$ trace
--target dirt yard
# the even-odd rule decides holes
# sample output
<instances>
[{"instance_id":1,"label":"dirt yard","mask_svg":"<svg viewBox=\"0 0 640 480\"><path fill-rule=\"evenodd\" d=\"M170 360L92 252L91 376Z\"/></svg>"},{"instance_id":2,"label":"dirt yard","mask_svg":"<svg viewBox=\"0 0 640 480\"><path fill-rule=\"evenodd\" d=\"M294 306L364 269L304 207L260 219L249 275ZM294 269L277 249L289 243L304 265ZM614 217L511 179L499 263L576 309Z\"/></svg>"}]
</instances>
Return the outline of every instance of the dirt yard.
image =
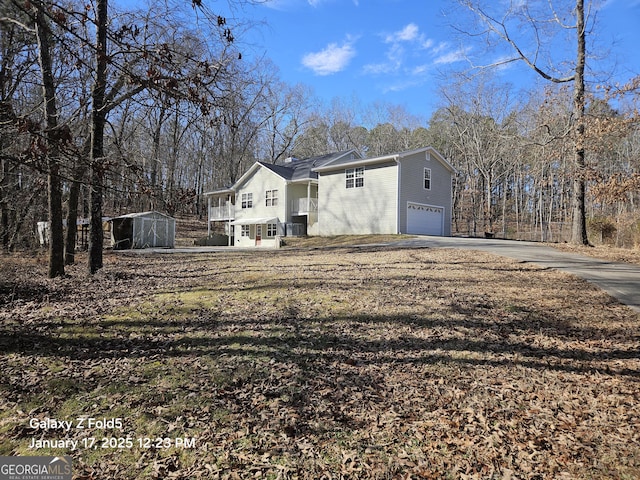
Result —
<instances>
[{"instance_id":1,"label":"dirt yard","mask_svg":"<svg viewBox=\"0 0 640 480\"><path fill-rule=\"evenodd\" d=\"M640 317L590 285L569 276L477 252L446 250L343 248L191 256L107 254L103 271L89 279L83 264L69 269L70 278L46 280L43 259L0 258L0 455L72 454L75 479L164 479L232 478L310 479L367 478L640 479ZM50 449L39 441L67 439L67 447ZM68 431L54 428L47 419L72 422Z\"/></svg>"}]
</instances>

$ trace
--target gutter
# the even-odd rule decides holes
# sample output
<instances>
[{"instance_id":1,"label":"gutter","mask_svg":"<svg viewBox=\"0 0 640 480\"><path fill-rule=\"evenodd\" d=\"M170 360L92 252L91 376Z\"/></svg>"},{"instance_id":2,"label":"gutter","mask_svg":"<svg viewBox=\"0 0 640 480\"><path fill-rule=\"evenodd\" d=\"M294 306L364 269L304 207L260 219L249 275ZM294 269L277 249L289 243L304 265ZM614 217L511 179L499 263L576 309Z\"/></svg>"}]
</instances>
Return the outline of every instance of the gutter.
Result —
<instances>
[{"instance_id":1,"label":"gutter","mask_svg":"<svg viewBox=\"0 0 640 480\"><path fill-rule=\"evenodd\" d=\"M312 171L322 173L320 172L325 172L339 170L347 168L362 166L371 165L379 163L383 163L391 160L398 161L399 157L398 153L393 155L388 155L383 157L379 157L368 159L360 159L345 163L338 164L334 165L328 165L312 169Z\"/></svg>"}]
</instances>

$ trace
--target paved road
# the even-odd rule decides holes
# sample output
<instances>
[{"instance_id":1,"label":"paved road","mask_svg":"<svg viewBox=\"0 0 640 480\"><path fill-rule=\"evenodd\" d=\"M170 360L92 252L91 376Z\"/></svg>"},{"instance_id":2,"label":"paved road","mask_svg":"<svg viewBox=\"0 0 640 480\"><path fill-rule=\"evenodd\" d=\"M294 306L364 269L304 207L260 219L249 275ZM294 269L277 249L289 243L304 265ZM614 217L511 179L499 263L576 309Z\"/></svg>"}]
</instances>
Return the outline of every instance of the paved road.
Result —
<instances>
[{"instance_id":1,"label":"paved road","mask_svg":"<svg viewBox=\"0 0 640 480\"><path fill-rule=\"evenodd\" d=\"M640 313L640 266L622 263L614 263L585 256L566 252L532 242L525 242L505 240L495 240L475 238L441 237L428 237L424 236L393 243L394 245L407 247L460 248L484 251L573 274L594 284L634 310Z\"/></svg>"}]
</instances>

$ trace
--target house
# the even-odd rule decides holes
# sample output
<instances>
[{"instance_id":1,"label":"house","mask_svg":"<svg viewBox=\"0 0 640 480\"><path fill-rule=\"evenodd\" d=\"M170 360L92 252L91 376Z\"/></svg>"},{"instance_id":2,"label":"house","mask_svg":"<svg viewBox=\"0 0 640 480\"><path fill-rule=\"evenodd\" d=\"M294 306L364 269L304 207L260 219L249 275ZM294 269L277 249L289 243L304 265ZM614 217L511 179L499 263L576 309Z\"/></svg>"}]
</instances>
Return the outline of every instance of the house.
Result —
<instances>
[{"instance_id":1,"label":"house","mask_svg":"<svg viewBox=\"0 0 640 480\"><path fill-rule=\"evenodd\" d=\"M276 246L277 237L297 235L321 235L318 225L318 175L313 169L334 161L351 161L362 157L354 150L303 159L288 158L283 165L275 165L259 162L254 163L235 183L231 188L208 192L209 230L213 227L223 227L225 233L229 235L230 245L241 246Z\"/></svg>"},{"instance_id":2,"label":"house","mask_svg":"<svg viewBox=\"0 0 640 480\"><path fill-rule=\"evenodd\" d=\"M350 160L343 158L334 160L314 169L319 175L319 193L318 206L320 235L361 234L412 234L450 236L452 212L452 180L455 169L432 147L425 148L372 158Z\"/></svg>"},{"instance_id":3,"label":"house","mask_svg":"<svg viewBox=\"0 0 640 480\"><path fill-rule=\"evenodd\" d=\"M341 152L302 160L288 159L283 166L257 162L230 188L207 193L210 226L221 225L230 238L230 245L243 246L276 246L277 237L295 235L384 234L406 233L450 236L452 196L451 185L454 169L434 148L426 148L372 158L363 158L355 151Z\"/></svg>"}]
</instances>

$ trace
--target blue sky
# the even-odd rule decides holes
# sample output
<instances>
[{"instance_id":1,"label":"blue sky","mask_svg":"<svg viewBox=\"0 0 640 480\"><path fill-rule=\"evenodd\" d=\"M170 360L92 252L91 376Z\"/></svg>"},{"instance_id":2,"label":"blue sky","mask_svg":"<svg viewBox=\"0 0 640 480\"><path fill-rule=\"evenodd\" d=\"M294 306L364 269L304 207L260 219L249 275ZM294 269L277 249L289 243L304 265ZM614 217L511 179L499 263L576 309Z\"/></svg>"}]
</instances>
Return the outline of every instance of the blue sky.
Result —
<instances>
[{"instance_id":1,"label":"blue sky","mask_svg":"<svg viewBox=\"0 0 640 480\"><path fill-rule=\"evenodd\" d=\"M329 103L333 97L348 99L356 96L364 105L378 101L404 105L409 112L428 118L437 105L437 87L442 81L442 73L452 69L469 68L468 56L478 63L487 62L487 57L479 58L481 46L472 40L463 41L454 32L451 26L457 18L442 13L451 9L452 0L268 0L261 5L245 9L242 13L257 22L266 23L251 35L251 50L272 60L279 68L282 79L291 84L301 83L311 86L318 97ZM608 53L601 61L601 70L608 71L615 64L615 78L622 81L640 73L640 0L607 0L597 10L599 43ZM536 74L522 65L511 64L497 72L512 83L525 84L536 81ZM501 53L492 52L496 59Z\"/></svg>"}]
</instances>

